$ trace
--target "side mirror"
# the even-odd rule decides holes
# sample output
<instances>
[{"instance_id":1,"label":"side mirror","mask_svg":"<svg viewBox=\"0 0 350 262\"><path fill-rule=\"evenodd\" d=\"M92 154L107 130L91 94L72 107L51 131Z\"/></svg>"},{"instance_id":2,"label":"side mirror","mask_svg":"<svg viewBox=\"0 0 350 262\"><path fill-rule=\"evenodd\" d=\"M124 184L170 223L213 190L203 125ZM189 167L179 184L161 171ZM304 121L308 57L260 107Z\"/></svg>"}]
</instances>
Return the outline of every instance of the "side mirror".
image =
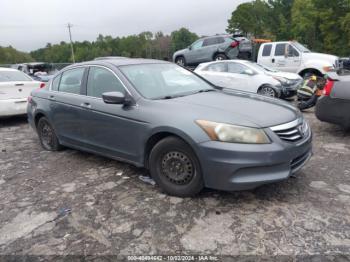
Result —
<instances>
[{"instance_id":1,"label":"side mirror","mask_svg":"<svg viewBox=\"0 0 350 262\"><path fill-rule=\"evenodd\" d=\"M253 70L249 69L247 69L243 71L243 74L250 75L254 75L254 74Z\"/></svg>"},{"instance_id":2,"label":"side mirror","mask_svg":"<svg viewBox=\"0 0 350 262\"><path fill-rule=\"evenodd\" d=\"M190 46L186 47L190 50L192 49L192 46Z\"/></svg>"},{"instance_id":3,"label":"side mirror","mask_svg":"<svg viewBox=\"0 0 350 262\"><path fill-rule=\"evenodd\" d=\"M102 94L102 98L103 100L106 104L122 104L126 105L130 103L131 102L123 93L119 92L106 92Z\"/></svg>"}]
</instances>

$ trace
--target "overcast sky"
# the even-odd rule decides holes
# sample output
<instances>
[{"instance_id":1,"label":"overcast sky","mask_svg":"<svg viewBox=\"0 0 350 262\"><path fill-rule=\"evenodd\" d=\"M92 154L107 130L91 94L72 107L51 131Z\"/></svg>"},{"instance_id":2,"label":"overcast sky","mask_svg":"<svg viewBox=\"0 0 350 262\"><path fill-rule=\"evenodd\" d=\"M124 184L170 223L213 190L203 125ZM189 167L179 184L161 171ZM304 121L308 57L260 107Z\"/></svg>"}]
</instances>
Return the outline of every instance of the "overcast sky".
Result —
<instances>
[{"instance_id":1,"label":"overcast sky","mask_svg":"<svg viewBox=\"0 0 350 262\"><path fill-rule=\"evenodd\" d=\"M69 40L68 31L66 25L69 21L74 25L72 29L73 41L90 40L95 40L99 33L104 35L121 36L139 33L143 31L161 31L168 33L181 27L186 27L200 35L207 35L226 32L227 22L233 10L241 3L248 0L0 0L0 46L6 46L11 45L19 50L30 51L45 46L47 42L56 43Z\"/></svg>"}]
</instances>

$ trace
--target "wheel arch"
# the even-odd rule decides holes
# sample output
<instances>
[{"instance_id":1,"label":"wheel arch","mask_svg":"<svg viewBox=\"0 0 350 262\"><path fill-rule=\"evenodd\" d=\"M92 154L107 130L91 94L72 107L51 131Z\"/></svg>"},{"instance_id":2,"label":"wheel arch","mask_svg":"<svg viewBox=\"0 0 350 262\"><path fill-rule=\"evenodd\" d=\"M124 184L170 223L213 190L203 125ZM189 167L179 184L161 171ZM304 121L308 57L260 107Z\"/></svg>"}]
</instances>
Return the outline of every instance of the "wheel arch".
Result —
<instances>
[{"instance_id":1,"label":"wheel arch","mask_svg":"<svg viewBox=\"0 0 350 262\"><path fill-rule=\"evenodd\" d=\"M319 70L315 68L306 68L302 70L298 73L301 77L304 77L305 74L308 73L314 74L318 76L323 76L323 73Z\"/></svg>"},{"instance_id":2,"label":"wheel arch","mask_svg":"<svg viewBox=\"0 0 350 262\"><path fill-rule=\"evenodd\" d=\"M281 95L281 90L275 86L271 84L267 83L263 83L265 84L261 84L257 90L257 94L259 91L260 90L265 86L268 86L272 88L276 92L278 99Z\"/></svg>"},{"instance_id":3,"label":"wheel arch","mask_svg":"<svg viewBox=\"0 0 350 262\"><path fill-rule=\"evenodd\" d=\"M158 129L160 130L155 130L148 138L146 141L143 154L143 163L145 168L148 169L149 167L149 157L152 150L157 143L167 137L175 137L180 139L190 146L197 156L198 158L198 155L194 146L195 142L186 134L182 131L175 129Z\"/></svg>"},{"instance_id":4,"label":"wheel arch","mask_svg":"<svg viewBox=\"0 0 350 262\"><path fill-rule=\"evenodd\" d=\"M40 119L40 118L44 117L48 118L47 117L43 112L40 111L36 113L34 117L34 123L36 128L38 123Z\"/></svg>"}]
</instances>

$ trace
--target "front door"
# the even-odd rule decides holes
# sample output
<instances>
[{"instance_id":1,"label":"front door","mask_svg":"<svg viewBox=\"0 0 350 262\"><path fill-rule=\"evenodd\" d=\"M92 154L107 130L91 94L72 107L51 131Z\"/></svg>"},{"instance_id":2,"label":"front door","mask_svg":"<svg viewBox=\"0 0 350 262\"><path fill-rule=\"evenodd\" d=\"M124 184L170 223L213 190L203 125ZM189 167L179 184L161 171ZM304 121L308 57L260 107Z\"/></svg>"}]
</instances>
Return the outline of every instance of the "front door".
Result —
<instances>
[{"instance_id":1,"label":"front door","mask_svg":"<svg viewBox=\"0 0 350 262\"><path fill-rule=\"evenodd\" d=\"M201 39L199 40L198 40L190 46L190 50L187 54L186 59L186 63L189 64L196 64L200 63L201 59L202 59L204 50L203 49L203 40Z\"/></svg>"},{"instance_id":2,"label":"front door","mask_svg":"<svg viewBox=\"0 0 350 262\"><path fill-rule=\"evenodd\" d=\"M285 71L292 72L296 73L298 70L301 64L301 56L298 50L290 44L287 47L287 51L286 64Z\"/></svg>"},{"instance_id":3,"label":"front door","mask_svg":"<svg viewBox=\"0 0 350 262\"><path fill-rule=\"evenodd\" d=\"M134 161L138 161L137 157L140 153L139 130L145 126L145 123L137 120L137 117L139 108L136 106L127 106L116 104L106 104L102 99L102 94L106 92L120 92L125 94L127 91L122 83L113 71L104 67L95 66L91 66L88 73L86 89L86 96L84 100L85 108L82 116L85 141L87 147L92 150L107 155L124 159L128 159Z\"/></svg>"}]
</instances>

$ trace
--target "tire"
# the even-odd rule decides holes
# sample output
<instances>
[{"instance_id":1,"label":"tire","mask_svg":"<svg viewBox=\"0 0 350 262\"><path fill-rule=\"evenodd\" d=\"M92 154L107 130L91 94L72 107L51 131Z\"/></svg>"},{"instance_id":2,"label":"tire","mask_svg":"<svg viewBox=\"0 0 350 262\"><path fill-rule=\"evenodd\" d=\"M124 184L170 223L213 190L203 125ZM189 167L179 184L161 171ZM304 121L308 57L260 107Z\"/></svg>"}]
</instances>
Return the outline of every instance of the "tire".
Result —
<instances>
[{"instance_id":1,"label":"tire","mask_svg":"<svg viewBox=\"0 0 350 262\"><path fill-rule=\"evenodd\" d=\"M174 137L167 137L156 144L150 153L149 162L150 171L151 175L156 182L167 194L179 197L188 197L196 195L203 189L204 185L200 164L192 148L181 139Z\"/></svg>"},{"instance_id":2,"label":"tire","mask_svg":"<svg viewBox=\"0 0 350 262\"><path fill-rule=\"evenodd\" d=\"M227 60L227 56L224 54L217 54L214 56L214 60L216 61Z\"/></svg>"},{"instance_id":3,"label":"tire","mask_svg":"<svg viewBox=\"0 0 350 262\"><path fill-rule=\"evenodd\" d=\"M261 95L268 96L268 97L272 97L276 98L277 97L277 93L271 85L264 85L260 87L257 93Z\"/></svg>"},{"instance_id":4,"label":"tire","mask_svg":"<svg viewBox=\"0 0 350 262\"><path fill-rule=\"evenodd\" d=\"M186 65L186 61L184 57L182 56L180 56L175 59L175 63L183 67L187 66Z\"/></svg>"},{"instance_id":5,"label":"tire","mask_svg":"<svg viewBox=\"0 0 350 262\"><path fill-rule=\"evenodd\" d=\"M46 117L41 117L38 122L37 127L37 131L39 138L41 144L44 149L50 151L58 151L62 149L62 147L59 143L58 139L54 131L54 130L49 122Z\"/></svg>"}]
</instances>

